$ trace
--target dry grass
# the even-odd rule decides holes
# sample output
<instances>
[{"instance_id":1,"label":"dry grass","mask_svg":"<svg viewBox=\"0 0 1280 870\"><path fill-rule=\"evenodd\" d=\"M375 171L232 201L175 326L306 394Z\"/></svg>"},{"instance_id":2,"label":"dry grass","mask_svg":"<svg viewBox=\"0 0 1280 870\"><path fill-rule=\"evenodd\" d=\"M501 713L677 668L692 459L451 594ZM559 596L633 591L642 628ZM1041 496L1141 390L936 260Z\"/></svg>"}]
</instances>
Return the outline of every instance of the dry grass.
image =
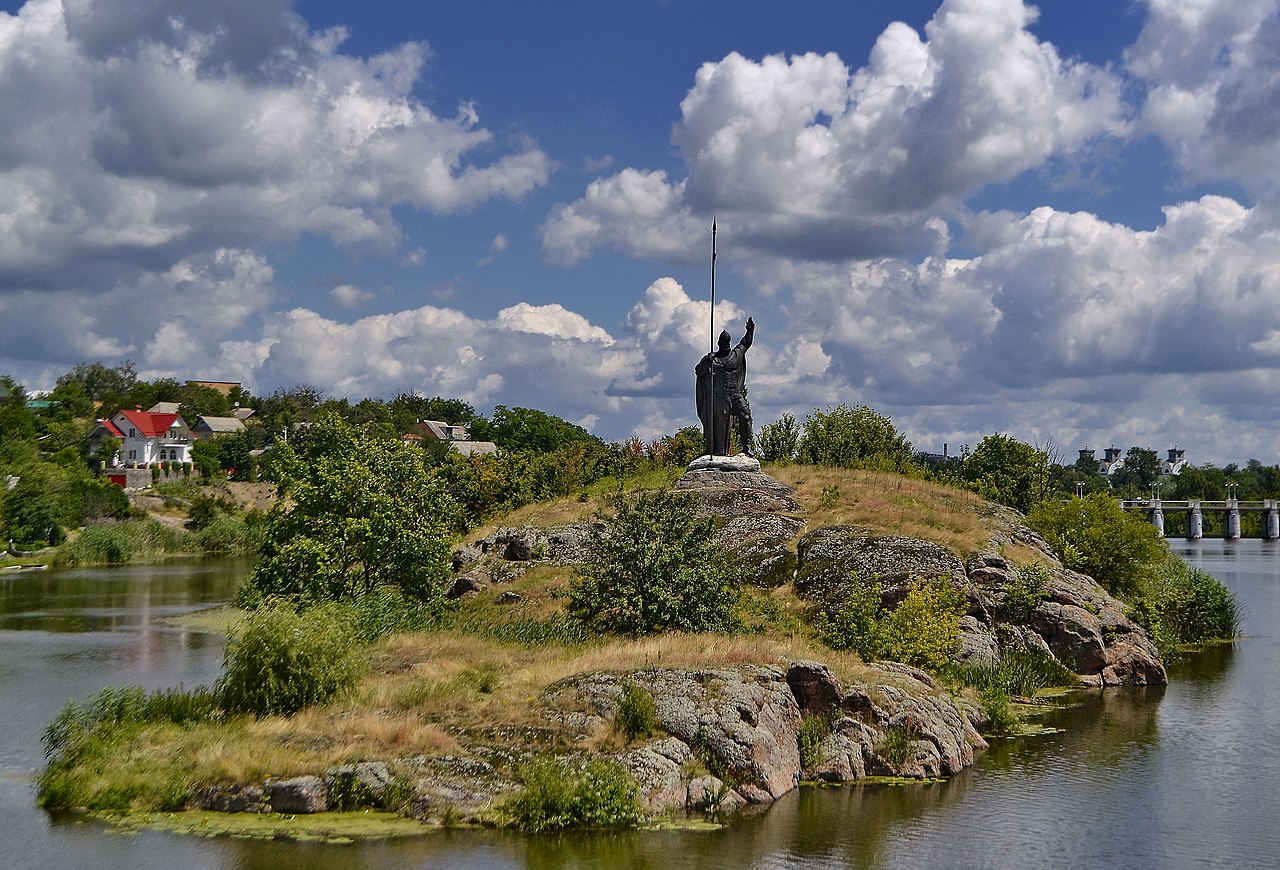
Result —
<instances>
[{"instance_id":1,"label":"dry grass","mask_svg":"<svg viewBox=\"0 0 1280 870\"><path fill-rule=\"evenodd\" d=\"M592 498L584 502L577 497L561 497L553 500L526 505L480 526L468 533L465 539L470 543L489 536L500 528L520 527L526 525L545 527L557 524L577 522L591 518L605 502L605 499Z\"/></svg>"},{"instance_id":2,"label":"dry grass","mask_svg":"<svg viewBox=\"0 0 1280 870\"><path fill-rule=\"evenodd\" d=\"M927 481L882 472L797 465L769 467L768 472L779 480L797 488L795 499L806 509L809 528L841 524L861 526L879 533L915 537L942 545L962 556L982 549L989 542L990 532L981 521L982 499L974 493ZM824 506L823 491L833 492L838 487L839 496L834 507Z\"/></svg>"}]
</instances>

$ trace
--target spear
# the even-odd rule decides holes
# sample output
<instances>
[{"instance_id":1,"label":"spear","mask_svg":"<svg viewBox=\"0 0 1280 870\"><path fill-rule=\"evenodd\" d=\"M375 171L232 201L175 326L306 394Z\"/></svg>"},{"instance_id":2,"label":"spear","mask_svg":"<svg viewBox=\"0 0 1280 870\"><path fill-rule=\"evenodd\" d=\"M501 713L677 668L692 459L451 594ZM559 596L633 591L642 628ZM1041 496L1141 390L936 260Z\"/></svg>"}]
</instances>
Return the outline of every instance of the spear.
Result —
<instances>
[{"instance_id":1,"label":"spear","mask_svg":"<svg viewBox=\"0 0 1280 870\"><path fill-rule=\"evenodd\" d=\"M713 222L712 233L713 237L711 271L711 307L710 348L713 353L716 349L716 342L714 326L715 284L716 246L716 237L717 231L716 220L713 216Z\"/></svg>"}]
</instances>

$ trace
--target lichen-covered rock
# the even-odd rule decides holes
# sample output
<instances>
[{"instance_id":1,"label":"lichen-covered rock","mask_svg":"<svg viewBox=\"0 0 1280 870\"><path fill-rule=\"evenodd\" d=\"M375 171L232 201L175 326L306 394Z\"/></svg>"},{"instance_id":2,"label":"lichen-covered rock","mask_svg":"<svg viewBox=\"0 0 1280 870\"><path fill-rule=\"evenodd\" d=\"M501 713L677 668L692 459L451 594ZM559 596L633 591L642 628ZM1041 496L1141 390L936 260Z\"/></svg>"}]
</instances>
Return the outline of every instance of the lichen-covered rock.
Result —
<instances>
[{"instance_id":1,"label":"lichen-covered rock","mask_svg":"<svg viewBox=\"0 0 1280 870\"><path fill-rule=\"evenodd\" d=\"M328 808L328 792L322 779L314 774L287 779L268 781L266 789L267 799L272 811L278 814L307 814L323 812Z\"/></svg>"},{"instance_id":2,"label":"lichen-covered rock","mask_svg":"<svg viewBox=\"0 0 1280 870\"><path fill-rule=\"evenodd\" d=\"M415 818L426 821L437 820L447 814L454 813L473 820L480 811L519 787L513 779L499 772L492 764L479 758L462 756L442 756L433 758L417 757L404 762L409 769L412 788L409 813Z\"/></svg>"},{"instance_id":3,"label":"lichen-covered rock","mask_svg":"<svg viewBox=\"0 0 1280 870\"><path fill-rule=\"evenodd\" d=\"M1028 532L1026 539L1045 547L1040 557L1047 568L1043 599L1029 615L1018 613L1008 603L1008 591L1017 578L1018 567L994 552L975 553L966 564L971 582L988 604L988 618L977 626L962 624L962 651L959 660L980 660L991 652L981 627L985 626L1001 650L1011 648L1037 649L1050 653L1092 685L1166 685L1168 676L1157 650L1143 629L1125 615L1123 605L1088 576L1061 567L1041 539Z\"/></svg>"},{"instance_id":4,"label":"lichen-covered rock","mask_svg":"<svg viewBox=\"0 0 1280 870\"><path fill-rule=\"evenodd\" d=\"M242 786L236 785L221 785L197 788L193 791L190 805L196 809L218 812L237 813L252 812L256 813L267 812L269 808L265 805L263 788L255 785Z\"/></svg>"},{"instance_id":5,"label":"lichen-covered rock","mask_svg":"<svg viewBox=\"0 0 1280 870\"><path fill-rule=\"evenodd\" d=\"M731 519L750 514L782 514L803 512L803 507L791 497L794 489L764 473L701 471L691 471L682 476L674 485L677 490L691 493L698 496L700 513Z\"/></svg>"},{"instance_id":6,"label":"lichen-covered rock","mask_svg":"<svg viewBox=\"0 0 1280 870\"><path fill-rule=\"evenodd\" d=\"M393 776L387 764L381 761L367 762L339 765L326 771L324 781L331 807L337 809L349 809L365 805L381 806L388 787L393 782ZM336 806L340 799L348 806Z\"/></svg>"},{"instance_id":7,"label":"lichen-covered rock","mask_svg":"<svg viewBox=\"0 0 1280 870\"><path fill-rule=\"evenodd\" d=\"M723 549L729 563L747 584L769 588L775 588L792 581L798 561L790 543L806 525L804 521L790 516L765 513L751 513L730 519L716 531L716 539Z\"/></svg>"},{"instance_id":8,"label":"lichen-covered rock","mask_svg":"<svg viewBox=\"0 0 1280 870\"><path fill-rule=\"evenodd\" d=\"M878 732L865 723L849 717L843 717L837 721L829 735L824 739L819 748L818 759L810 773L817 780L835 783L847 783L865 777L867 758L872 755L879 738Z\"/></svg>"},{"instance_id":9,"label":"lichen-covered rock","mask_svg":"<svg viewBox=\"0 0 1280 870\"><path fill-rule=\"evenodd\" d=\"M826 664L810 661L799 661L791 664L787 671L786 680L795 698L800 711L805 715L823 715L839 703L843 695L839 681Z\"/></svg>"},{"instance_id":10,"label":"lichen-covered rock","mask_svg":"<svg viewBox=\"0 0 1280 870\"><path fill-rule=\"evenodd\" d=\"M684 780L683 764L694 754L688 745L679 739L669 737L623 753L617 758L637 782L637 798L646 812L660 812L670 807L683 805L687 795L687 787Z\"/></svg>"},{"instance_id":11,"label":"lichen-covered rock","mask_svg":"<svg viewBox=\"0 0 1280 870\"><path fill-rule=\"evenodd\" d=\"M954 659L960 663L987 664L997 661L1000 655L1000 647L998 639L991 629L972 616L966 615L960 618L960 649Z\"/></svg>"},{"instance_id":12,"label":"lichen-covered rock","mask_svg":"<svg viewBox=\"0 0 1280 870\"><path fill-rule=\"evenodd\" d=\"M964 566L954 554L940 545L908 537L876 535L861 527L844 525L820 528L805 534L798 543L798 564L795 582L796 593L805 599L820 603L831 610L846 602L853 577L877 579L881 585L884 607L895 607L905 596L911 581L916 579L945 578L966 596L973 606L980 606L980 598L965 574Z\"/></svg>"},{"instance_id":13,"label":"lichen-covered rock","mask_svg":"<svg viewBox=\"0 0 1280 870\"><path fill-rule=\"evenodd\" d=\"M543 697L549 707L574 710L588 709L606 721L615 716L624 681L640 687L654 698L658 726L700 753L706 753L720 768L732 773L742 785L738 792L754 803L763 793L773 799L793 788L800 768L796 736L801 718L799 709L781 668L745 665L739 668L703 669L647 669L626 674L606 673L582 674L559 681L547 689Z\"/></svg>"}]
</instances>

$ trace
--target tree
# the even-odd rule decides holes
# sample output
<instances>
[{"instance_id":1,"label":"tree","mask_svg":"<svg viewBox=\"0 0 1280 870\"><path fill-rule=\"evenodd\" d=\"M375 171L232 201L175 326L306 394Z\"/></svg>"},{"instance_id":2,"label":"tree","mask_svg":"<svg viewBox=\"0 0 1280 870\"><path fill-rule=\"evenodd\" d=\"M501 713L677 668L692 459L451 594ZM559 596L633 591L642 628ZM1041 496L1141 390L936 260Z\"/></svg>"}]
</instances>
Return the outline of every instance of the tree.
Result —
<instances>
[{"instance_id":1,"label":"tree","mask_svg":"<svg viewBox=\"0 0 1280 870\"><path fill-rule=\"evenodd\" d=\"M605 631L636 635L673 631L727 631L733 626L733 609L739 597L739 587L713 539L713 518L698 516L696 499L690 495L663 491L616 499L614 516L605 518L604 528L597 527L590 541L591 558L578 569L570 590L570 610L581 619Z\"/></svg>"},{"instance_id":2,"label":"tree","mask_svg":"<svg viewBox=\"0 0 1280 870\"><path fill-rule=\"evenodd\" d=\"M1134 446L1126 453L1123 466L1112 475L1112 485L1130 495L1146 497L1149 493L1151 485L1160 480L1161 464L1156 451Z\"/></svg>"},{"instance_id":3,"label":"tree","mask_svg":"<svg viewBox=\"0 0 1280 870\"><path fill-rule=\"evenodd\" d=\"M800 432L798 424L794 416L785 412L777 421L761 428L757 441L761 461L785 463L795 460L799 444Z\"/></svg>"},{"instance_id":4,"label":"tree","mask_svg":"<svg viewBox=\"0 0 1280 870\"><path fill-rule=\"evenodd\" d=\"M551 452L569 443L579 441L601 443L599 439L581 427L539 410L518 407L514 408L498 405L488 426L480 429L487 429L487 438L480 438L473 434L479 440L491 440L505 450L532 450L540 452Z\"/></svg>"},{"instance_id":5,"label":"tree","mask_svg":"<svg viewBox=\"0 0 1280 870\"><path fill-rule=\"evenodd\" d=\"M799 441L799 460L809 464L903 472L915 469L911 444L894 426L890 419L862 404L851 408L841 404L823 411L814 411L806 420L803 434Z\"/></svg>"},{"instance_id":6,"label":"tree","mask_svg":"<svg viewBox=\"0 0 1280 870\"><path fill-rule=\"evenodd\" d=\"M1024 513L1049 495L1051 481L1048 458L1046 453L1007 435L993 434L985 437L961 465L961 476L968 486L983 497L1014 508Z\"/></svg>"},{"instance_id":7,"label":"tree","mask_svg":"<svg viewBox=\"0 0 1280 870\"><path fill-rule=\"evenodd\" d=\"M1162 559L1168 548L1157 529L1139 515L1124 511L1115 499L1103 492L1065 502L1045 501L1033 507L1028 516L1029 525L1045 538L1066 567L1089 575L1113 594L1124 597L1137 593L1143 573Z\"/></svg>"},{"instance_id":8,"label":"tree","mask_svg":"<svg viewBox=\"0 0 1280 870\"><path fill-rule=\"evenodd\" d=\"M420 599L433 600L442 596L449 573L449 531L456 523L457 507L440 482L426 472L421 451L396 439L374 437L365 430L356 430L336 414L324 413L291 444L281 444L274 452L274 467L280 497L267 516L262 556L240 591L238 601L252 607L268 596L281 596L306 604L332 600L353 600L387 585Z\"/></svg>"}]
</instances>

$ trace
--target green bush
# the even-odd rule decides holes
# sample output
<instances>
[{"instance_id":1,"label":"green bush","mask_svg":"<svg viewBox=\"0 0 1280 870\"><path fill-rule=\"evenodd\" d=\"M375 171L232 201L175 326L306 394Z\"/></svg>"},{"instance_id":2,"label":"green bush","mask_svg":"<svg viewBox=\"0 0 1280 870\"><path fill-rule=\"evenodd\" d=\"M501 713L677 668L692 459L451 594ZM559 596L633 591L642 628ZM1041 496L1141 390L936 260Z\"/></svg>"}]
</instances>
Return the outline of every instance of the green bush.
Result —
<instances>
[{"instance_id":1,"label":"green bush","mask_svg":"<svg viewBox=\"0 0 1280 870\"><path fill-rule=\"evenodd\" d=\"M278 605L253 611L230 639L224 658L224 673L215 687L221 704L228 711L249 713L259 717L292 713L306 706L322 703L355 684L360 672L356 640L349 625L349 616L340 608L329 606L316 607L299 614L287 605Z\"/></svg>"},{"instance_id":2,"label":"green bush","mask_svg":"<svg viewBox=\"0 0 1280 870\"><path fill-rule=\"evenodd\" d=\"M1104 493L1097 493L1063 502L1045 501L1033 507L1028 516L1029 525L1043 536L1067 567L1090 576L1115 596L1129 598L1138 592L1141 578L1146 571L1163 561L1168 547L1157 530L1138 515L1124 511L1115 499Z\"/></svg>"},{"instance_id":3,"label":"green bush","mask_svg":"<svg viewBox=\"0 0 1280 870\"><path fill-rule=\"evenodd\" d=\"M777 422L762 426L757 438L759 457L762 461L787 465L795 459L799 445L800 429L794 416L784 412Z\"/></svg>"},{"instance_id":4,"label":"green bush","mask_svg":"<svg viewBox=\"0 0 1280 870\"><path fill-rule=\"evenodd\" d=\"M1191 566L1180 558L1171 555L1143 579L1130 611L1131 617L1146 628L1164 655L1174 653L1178 647L1234 638L1237 633L1239 621L1238 605L1232 592L1212 575Z\"/></svg>"},{"instance_id":5,"label":"green bush","mask_svg":"<svg viewBox=\"0 0 1280 870\"><path fill-rule=\"evenodd\" d=\"M628 772L618 762L596 758L581 770L573 770L550 761L536 761L524 767L521 772L524 788L507 801L506 808L516 826L531 833L570 829L616 829L636 826L642 816L636 798L636 785Z\"/></svg>"},{"instance_id":6,"label":"green bush","mask_svg":"<svg viewBox=\"0 0 1280 870\"><path fill-rule=\"evenodd\" d=\"M839 708L834 708L829 714L807 715L802 721L798 731L797 738L801 769L810 772L822 759L821 748L823 743L831 733L835 721L839 715Z\"/></svg>"},{"instance_id":7,"label":"green bush","mask_svg":"<svg viewBox=\"0 0 1280 870\"><path fill-rule=\"evenodd\" d=\"M997 684L992 684L985 687L980 691L979 700L990 721L988 726L990 733L1008 735L1014 733L1020 724L1020 719L1014 710L1012 705L1009 691L1004 686Z\"/></svg>"},{"instance_id":8,"label":"green bush","mask_svg":"<svg viewBox=\"0 0 1280 870\"><path fill-rule=\"evenodd\" d=\"M883 609L880 583L876 581L867 582L854 577L848 599L840 610L822 620L819 626L823 641L833 648L852 650L865 660L888 659L932 670L945 668L959 648L959 617L964 611L964 597L944 578L914 581L900 604L892 610Z\"/></svg>"},{"instance_id":9,"label":"green bush","mask_svg":"<svg viewBox=\"0 0 1280 870\"><path fill-rule=\"evenodd\" d=\"M815 410L806 420L798 445L799 461L808 464L902 472L916 470L910 442L896 430L890 419L865 406L848 407L841 404L822 411Z\"/></svg>"},{"instance_id":10,"label":"green bush","mask_svg":"<svg viewBox=\"0 0 1280 870\"><path fill-rule=\"evenodd\" d=\"M928 581L918 580L912 584L905 598L897 607L882 616L880 630L884 658L934 670L945 668L960 648L959 631L959 618L965 611L965 599L944 577Z\"/></svg>"},{"instance_id":11,"label":"green bush","mask_svg":"<svg viewBox=\"0 0 1280 870\"><path fill-rule=\"evenodd\" d=\"M643 688L630 683L625 683L622 688L622 695L614 721L615 728L629 742L649 737L659 729L656 704L651 694Z\"/></svg>"},{"instance_id":12,"label":"green bush","mask_svg":"<svg viewBox=\"0 0 1280 870\"><path fill-rule=\"evenodd\" d=\"M880 618L882 607L882 586L875 577L869 580L856 575L851 578L849 595L842 607L833 614L824 616L820 619L819 628L823 642L834 649L853 651L865 661L871 661L881 657L880 632Z\"/></svg>"},{"instance_id":13,"label":"green bush","mask_svg":"<svg viewBox=\"0 0 1280 870\"><path fill-rule=\"evenodd\" d=\"M1046 498L1051 490L1050 466L1046 453L1006 435L994 434L984 437L972 454L963 459L960 474L968 487L985 498L1014 508L1025 513L1033 506Z\"/></svg>"},{"instance_id":14,"label":"green bush","mask_svg":"<svg viewBox=\"0 0 1280 870\"><path fill-rule=\"evenodd\" d=\"M1050 578L1048 569L1038 563L1030 563L1017 568L1014 579L1006 589L1006 598L1004 604L1008 619L1012 622L1022 624L1028 623L1041 602L1047 597L1047 585Z\"/></svg>"},{"instance_id":15,"label":"green bush","mask_svg":"<svg viewBox=\"0 0 1280 870\"><path fill-rule=\"evenodd\" d=\"M636 635L670 631L727 631L735 625L733 612L741 591L736 578L731 574L713 537L713 519L698 515L696 499L690 495L662 491L615 499L616 514L605 518L604 527L595 529L590 541L591 559L577 569L569 594L569 610L586 623L606 631Z\"/></svg>"},{"instance_id":16,"label":"green bush","mask_svg":"<svg viewBox=\"0 0 1280 870\"><path fill-rule=\"evenodd\" d=\"M265 517L260 559L236 596L238 605L254 608L270 597L288 598L304 606L331 601L353 601L388 584L425 601L442 598L449 573L449 533L457 509L441 483L428 474L421 449L381 435L374 426L356 430L334 413L325 413L302 435L272 452L280 497Z\"/></svg>"}]
</instances>

